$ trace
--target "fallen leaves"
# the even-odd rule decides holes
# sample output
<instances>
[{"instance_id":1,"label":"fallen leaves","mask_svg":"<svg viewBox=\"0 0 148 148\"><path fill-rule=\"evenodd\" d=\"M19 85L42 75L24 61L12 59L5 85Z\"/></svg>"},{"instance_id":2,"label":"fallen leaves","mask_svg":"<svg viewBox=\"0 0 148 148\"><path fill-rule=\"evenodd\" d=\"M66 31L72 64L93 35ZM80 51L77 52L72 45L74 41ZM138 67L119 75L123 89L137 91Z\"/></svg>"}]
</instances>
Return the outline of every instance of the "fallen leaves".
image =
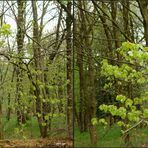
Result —
<instances>
[{"instance_id":1,"label":"fallen leaves","mask_svg":"<svg viewBox=\"0 0 148 148\"><path fill-rule=\"evenodd\" d=\"M73 143L71 139L54 139L56 138L52 139L51 138L49 139L39 139L23 140L0 140L0 147L5 148L9 148L7 147L12 148L37 148L35 147L40 148L70 148L72 147L72 143Z\"/></svg>"}]
</instances>

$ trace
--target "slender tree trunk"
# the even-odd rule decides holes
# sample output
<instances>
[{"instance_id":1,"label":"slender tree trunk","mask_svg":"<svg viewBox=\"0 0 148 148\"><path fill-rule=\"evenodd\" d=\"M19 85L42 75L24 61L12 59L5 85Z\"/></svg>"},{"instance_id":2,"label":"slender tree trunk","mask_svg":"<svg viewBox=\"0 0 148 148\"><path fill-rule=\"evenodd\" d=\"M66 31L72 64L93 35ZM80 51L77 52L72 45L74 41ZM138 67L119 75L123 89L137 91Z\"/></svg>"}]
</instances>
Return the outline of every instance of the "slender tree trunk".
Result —
<instances>
[{"instance_id":1,"label":"slender tree trunk","mask_svg":"<svg viewBox=\"0 0 148 148\"><path fill-rule=\"evenodd\" d=\"M97 144L97 140L96 125L93 125L91 121L94 118L96 118L96 102L95 87L95 73L94 68L93 64L94 66L94 61L93 56L92 49L89 49L88 65L89 70L88 71L88 80L87 78L88 83L87 87L88 87L87 89L88 93L87 104L88 102L87 107L87 111L88 109L87 115L88 113L89 127L90 137L92 145L95 146Z\"/></svg>"},{"instance_id":2,"label":"slender tree trunk","mask_svg":"<svg viewBox=\"0 0 148 148\"><path fill-rule=\"evenodd\" d=\"M146 43L146 46L148 46L148 1L146 0L137 0L137 1L139 5L140 9L143 19L144 34L145 39Z\"/></svg>"},{"instance_id":3,"label":"slender tree trunk","mask_svg":"<svg viewBox=\"0 0 148 148\"><path fill-rule=\"evenodd\" d=\"M46 99L46 90L40 88L39 83L44 83L44 78L46 79L43 74L43 68L44 60L42 56L41 55L41 48L37 45L41 43L40 42L41 33L39 29L38 22L37 8L36 4L37 2L36 0L32 0L33 20L34 18L33 29L33 46L34 58L34 62L35 70L38 71L40 71L40 73L38 72L35 74L35 84L36 90L35 88L34 94L36 97L36 111L39 125L41 137L45 138L47 135L48 129L47 120L45 120L45 117L47 113L47 102L43 102L42 98Z\"/></svg>"},{"instance_id":4,"label":"slender tree trunk","mask_svg":"<svg viewBox=\"0 0 148 148\"><path fill-rule=\"evenodd\" d=\"M93 38L88 38L88 36L92 36L93 32L93 26L94 24L90 21L92 21L87 12L83 11L83 9L88 10L86 1L82 0L78 2L80 8L79 13L80 28L79 29L80 37L77 39L80 40L80 41L77 46L78 46L77 49L79 71L80 83L80 108L80 117L81 121L80 124L82 124L80 128L82 129L80 130L84 130L84 128L88 128L90 136L90 138L92 146L96 146L97 142L97 138L96 127L91 122L93 118L96 118L96 103L95 84L95 79L94 60L93 55L92 44ZM85 61L87 61L84 67L83 62L84 57L83 56L85 53ZM84 74L84 70L85 68L85 72Z\"/></svg>"},{"instance_id":5,"label":"slender tree trunk","mask_svg":"<svg viewBox=\"0 0 148 148\"><path fill-rule=\"evenodd\" d=\"M11 96L9 91L8 96L8 104L7 117L8 122L10 120L11 112L10 102L10 98Z\"/></svg>"},{"instance_id":6,"label":"slender tree trunk","mask_svg":"<svg viewBox=\"0 0 148 148\"><path fill-rule=\"evenodd\" d=\"M3 139L4 138L3 131L2 118L2 101L0 99L0 139Z\"/></svg>"},{"instance_id":7,"label":"slender tree trunk","mask_svg":"<svg viewBox=\"0 0 148 148\"><path fill-rule=\"evenodd\" d=\"M123 21L124 33L131 38L130 29L130 20L129 11L130 7L129 0L125 0L122 2L123 6Z\"/></svg>"},{"instance_id":8,"label":"slender tree trunk","mask_svg":"<svg viewBox=\"0 0 148 148\"><path fill-rule=\"evenodd\" d=\"M69 14L70 13L71 15L72 4L73 3L69 0L67 4L67 9L69 13L68 14L67 12L66 23L66 31L67 29L66 40L67 56L67 78L68 82L67 87L67 121L68 133L68 137L72 139L73 139L73 98L72 77L73 73L72 75L72 32L71 28L72 26L72 22L71 18Z\"/></svg>"},{"instance_id":9,"label":"slender tree trunk","mask_svg":"<svg viewBox=\"0 0 148 148\"><path fill-rule=\"evenodd\" d=\"M21 1L17 1L18 6L18 10L17 27L17 49L19 58L18 61L18 65L21 66L22 66L23 63L22 62L23 54L24 56L23 49L24 39L24 35L25 31L24 33L25 20L24 16L25 12L25 3L27 2ZM26 121L26 117L25 119L24 111L19 107L22 106L23 106L23 102L21 100L21 96L22 98L21 94L23 93L23 88L22 84L23 78L23 74L22 70L18 67L16 67L17 82L16 83L16 101L18 104L16 111L17 109L17 117L18 123L25 123Z\"/></svg>"},{"instance_id":10,"label":"slender tree trunk","mask_svg":"<svg viewBox=\"0 0 148 148\"><path fill-rule=\"evenodd\" d=\"M85 40L85 35L86 35L85 33L86 27L83 23L85 22L85 17L84 13L82 9L83 9L83 6L82 1L80 1L78 2L80 9L78 14L79 14L78 18L79 16L79 21L80 23L76 24L78 25L74 27L76 28L75 31L76 32L75 35L75 39L78 41L75 41L75 45L77 54L77 65L79 69L79 82L80 82L79 86L80 90L79 95L79 126L81 132L87 131L88 127L86 120L87 116L86 118L86 104L85 87L85 77L84 62L83 62L85 58L84 59L84 54L85 52L84 47L83 47L85 43L84 38ZM79 34L78 36L77 34L78 32Z\"/></svg>"},{"instance_id":11,"label":"slender tree trunk","mask_svg":"<svg viewBox=\"0 0 148 148\"><path fill-rule=\"evenodd\" d=\"M113 31L112 29L113 35L113 37L115 41L115 47L116 49L120 47L120 42L118 40L120 39L119 36L117 28L115 24L117 23L117 2L115 1L113 2L111 2L111 11L112 9L111 14L112 18L114 21L113 23L112 21Z\"/></svg>"}]
</instances>

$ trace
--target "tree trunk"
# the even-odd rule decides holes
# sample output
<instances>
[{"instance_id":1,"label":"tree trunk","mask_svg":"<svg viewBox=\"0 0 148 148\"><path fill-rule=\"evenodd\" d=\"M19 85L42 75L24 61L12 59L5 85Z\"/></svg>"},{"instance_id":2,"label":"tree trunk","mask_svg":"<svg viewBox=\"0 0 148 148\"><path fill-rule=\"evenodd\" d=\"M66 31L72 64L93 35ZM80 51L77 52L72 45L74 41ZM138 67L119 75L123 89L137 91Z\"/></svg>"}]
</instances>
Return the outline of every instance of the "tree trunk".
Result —
<instances>
[{"instance_id":1,"label":"tree trunk","mask_svg":"<svg viewBox=\"0 0 148 148\"><path fill-rule=\"evenodd\" d=\"M91 121L94 118L96 118L96 102L95 87L95 82L94 84L95 78L95 73L94 68L93 64L94 66L94 61L92 53L92 49L89 49L88 65L88 80L87 78L88 83L87 88L88 86L87 90L88 94L87 103L88 103L87 105L87 109L89 128L91 142L93 146L96 146L97 142L97 138L96 125L93 125Z\"/></svg>"},{"instance_id":2,"label":"tree trunk","mask_svg":"<svg viewBox=\"0 0 148 148\"><path fill-rule=\"evenodd\" d=\"M2 118L2 101L0 99L0 139L3 139L4 138L3 131Z\"/></svg>"},{"instance_id":3,"label":"tree trunk","mask_svg":"<svg viewBox=\"0 0 148 148\"><path fill-rule=\"evenodd\" d=\"M67 87L67 121L68 133L68 137L72 139L73 139L73 98L72 77L73 73L72 75L72 33L71 29L72 25L72 21L70 16L71 12L72 2L70 1L68 1L67 5L67 9L69 13L67 13L66 22L66 30L67 32L66 37L66 41L67 57L67 78L68 82Z\"/></svg>"},{"instance_id":4,"label":"tree trunk","mask_svg":"<svg viewBox=\"0 0 148 148\"><path fill-rule=\"evenodd\" d=\"M19 68L21 67L23 63L22 59L24 54L23 52L24 36L24 28L25 20L24 16L25 12L25 3L27 2L21 1L17 1L18 7L18 17L16 21L17 21L17 50L19 58L17 62L18 62L19 67L16 67L16 74L17 78L16 87L16 101L18 104L16 111L17 109L17 117L18 123L25 123L26 121L25 117L24 110L21 109L20 106L23 106L23 102L21 100L21 96L22 98L21 94L23 93L23 88L22 84L23 78L23 73L21 69Z\"/></svg>"},{"instance_id":5,"label":"tree trunk","mask_svg":"<svg viewBox=\"0 0 148 148\"><path fill-rule=\"evenodd\" d=\"M83 7L82 1L78 1L79 8L82 8L79 11L78 16L80 21L75 28L76 28L74 33L75 40L76 40L74 44L76 49L77 57L77 65L79 69L79 86L80 90L79 95L79 116L79 124L80 132L83 132L88 130L88 126L86 120L86 104L85 87L85 79L84 60L85 59L84 56L85 52L84 47L83 47L85 43L84 39L86 34L85 35L86 26L83 24L85 22L85 18L83 10L82 11ZM82 33L79 35L76 34L80 32ZM76 25L75 22L74 25ZM81 23L82 21L83 23Z\"/></svg>"},{"instance_id":6,"label":"tree trunk","mask_svg":"<svg viewBox=\"0 0 148 148\"><path fill-rule=\"evenodd\" d=\"M137 1L139 5L140 9L143 19L144 34L145 39L146 43L146 46L148 46L148 1L146 0L137 0Z\"/></svg>"},{"instance_id":7,"label":"tree trunk","mask_svg":"<svg viewBox=\"0 0 148 148\"><path fill-rule=\"evenodd\" d=\"M130 18L129 13L130 5L128 0L125 0L122 2L123 6L123 21L124 33L131 38L133 38L130 36L132 36L130 32Z\"/></svg>"},{"instance_id":8,"label":"tree trunk","mask_svg":"<svg viewBox=\"0 0 148 148\"><path fill-rule=\"evenodd\" d=\"M97 142L97 136L96 129L95 125L92 124L92 119L96 117L96 104L95 85L95 79L94 60L92 46L92 44L93 38L91 38L93 31L94 22L93 21L85 10L84 12L83 9L87 10L88 8L87 1L82 0L78 2L80 10L79 11L79 15L80 27L77 34L80 33L80 37L77 39L81 41L80 42L76 44L77 46L77 54L79 70L80 84L80 117L81 121L80 124L82 124L80 128L81 130L82 131L88 128L90 136L92 146L96 146ZM85 59L86 63L85 64L83 63L84 59L84 56L82 55L85 55ZM84 70L85 68L85 72L84 74ZM87 37L90 36L90 38Z\"/></svg>"},{"instance_id":9,"label":"tree trunk","mask_svg":"<svg viewBox=\"0 0 148 148\"><path fill-rule=\"evenodd\" d=\"M38 22L37 8L36 3L37 2L36 0L32 0L33 20L34 18L33 29L33 43L34 61L35 71L41 71L39 72L41 73L37 72L35 75L35 89L34 94L36 97L36 112L39 125L41 137L43 138L47 137L48 127L47 120L45 120L45 117L47 113L47 107L48 109L47 102L43 102L42 98L44 98L46 101L46 90L40 88L39 83L44 83L44 78L47 79L44 77L43 70L44 60L42 56L41 55L41 50L38 44L40 44L41 33L39 29Z\"/></svg>"},{"instance_id":10,"label":"tree trunk","mask_svg":"<svg viewBox=\"0 0 148 148\"><path fill-rule=\"evenodd\" d=\"M10 100L10 95L11 97L10 93L9 91L8 96L8 104L7 117L8 122L10 119L11 113Z\"/></svg>"}]
</instances>

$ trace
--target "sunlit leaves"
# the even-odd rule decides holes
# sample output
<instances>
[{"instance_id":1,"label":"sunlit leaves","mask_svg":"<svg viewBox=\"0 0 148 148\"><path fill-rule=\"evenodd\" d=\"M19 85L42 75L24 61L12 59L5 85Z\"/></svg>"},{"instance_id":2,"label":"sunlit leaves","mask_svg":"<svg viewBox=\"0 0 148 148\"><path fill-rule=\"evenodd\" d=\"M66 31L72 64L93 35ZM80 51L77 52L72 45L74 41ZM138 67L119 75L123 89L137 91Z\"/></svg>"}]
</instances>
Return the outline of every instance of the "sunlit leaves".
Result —
<instances>
[{"instance_id":1,"label":"sunlit leaves","mask_svg":"<svg viewBox=\"0 0 148 148\"><path fill-rule=\"evenodd\" d=\"M106 119L102 118L100 120L99 118L99 123L105 125L109 124L104 120Z\"/></svg>"},{"instance_id":2,"label":"sunlit leaves","mask_svg":"<svg viewBox=\"0 0 148 148\"><path fill-rule=\"evenodd\" d=\"M48 124L44 122L43 121L42 126L46 126Z\"/></svg>"},{"instance_id":3,"label":"sunlit leaves","mask_svg":"<svg viewBox=\"0 0 148 148\"><path fill-rule=\"evenodd\" d=\"M126 115L126 109L123 107L117 108L117 106L113 105L100 105L99 109L100 107L100 110L106 111L104 112L108 112L110 113L114 116L117 115L115 116L119 116L123 119L125 119Z\"/></svg>"},{"instance_id":4,"label":"sunlit leaves","mask_svg":"<svg viewBox=\"0 0 148 148\"><path fill-rule=\"evenodd\" d=\"M125 125L124 122L120 121L118 121L117 124L119 126L124 126Z\"/></svg>"},{"instance_id":5,"label":"sunlit leaves","mask_svg":"<svg viewBox=\"0 0 148 148\"><path fill-rule=\"evenodd\" d=\"M131 107L133 103L134 102L130 99L127 99L125 103L126 108L127 107Z\"/></svg>"},{"instance_id":6,"label":"sunlit leaves","mask_svg":"<svg viewBox=\"0 0 148 148\"><path fill-rule=\"evenodd\" d=\"M147 73L146 68L146 66L145 66L148 62L148 55L147 48L143 48L143 46L139 44L129 43L131 42L124 42L121 47L117 49L117 52L119 52L123 58L120 65L121 66L115 65L110 64L108 60L106 59L102 60L101 75L108 77L106 78L109 79L118 79L124 81L133 83L144 84L146 81L145 74ZM145 69L137 69L139 66L145 67ZM137 65L137 68L136 67Z\"/></svg>"},{"instance_id":7,"label":"sunlit leaves","mask_svg":"<svg viewBox=\"0 0 148 148\"><path fill-rule=\"evenodd\" d=\"M144 109L143 114L144 118L148 118L148 109Z\"/></svg>"},{"instance_id":8,"label":"sunlit leaves","mask_svg":"<svg viewBox=\"0 0 148 148\"><path fill-rule=\"evenodd\" d=\"M99 109L104 111L107 112L108 108L108 106L104 104L103 104L99 106Z\"/></svg>"},{"instance_id":9,"label":"sunlit leaves","mask_svg":"<svg viewBox=\"0 0 148 148\"><path fill-rule=\"evenodd\" d=\"M108 107L108 111L114 116L117 114L117 107L113 105L109 105Z\"/></svg>"},{"instance_id":10,"label":"sunlit leaves","mask_svg":"<svg viewBox=\"0 0 148 148\"><path fill-rule=\"evenodd\" d=\"M141 66L144 66L146 61L148 60L148 56L147 47L144 48L141 44L136 44L128 42L124 42L120 48L119 47L117 51L125 58L125 60L133 64L137 64Z\"/></svg>"},{"instance_id":11,"label":"sunlit leaves","mask_svg":"<svg viewBox=\"0 0 148 148\"><path fill-rule=\"evenodd\" d=\"M141 114L141 111L135 110L137 111L132 111L128 113L128 118L131 122L132 121L138 122L140 119L139 115Z\"/></svg>"},{"instance_id":12,"label":"sunlit leaves","mask_svg":"<svg viewBox=\"0 0 148 148\"><path fill-rule=\"evenodd\" d=\"M123 119L125 119L126 115L126 109L124 107L120 107L117 112L117 115L121 117Z\"/></svg>"},{"instance_id":13,"label":"sunlit leaves","mask_svg":"<svg viewBox=\"0 0 148 148\"><path fill-rule=\"evenodd\" d=\"M102 60L101 75L106 78L107 82L104 86L105 91L114 90L114 94L116 94L115 100L118 101L118 108L115 101L113 104L109 105L103 104L98 108L106 113L110 113L113 116L118 116L121 118L120 119L117 123L117 125L126 128L124 129L130 128L133 124L138 122L143 118L148 118L148 109L146 109L147 105L143 103L148 100L147 97L148 93L146 93L147 91L147 85L146 85L148 81L147 77L148 71L147 64L148 66L148 47L144 47L141 45L128 42L124 42L121 47L116 50L116 51L120 56L120 61L119 59L107 60L108 59ZM138 88L140 89L137 91L140 91L138 96L134 98L133 96L138 93L134 92ZM141 90L144 88L146 90ZM121 92L121 94L118 93Z\"/></svg>"},{"instance_id":14,"label":"sunlit leaves","mask_svg":"<svg viewBox=\"0 0 148 148\"><path fill-rule=\"evenodd\" d=\"M3 36L8 35L12 34L11 33L10 27L12 27L8 24L3 24L3 25L0 29L0 36L3 35Z\"/></svg>"},{"instance_id":15,"label":"sunlit leaves","mask_svg":"<svg viewBox=\"0 0 148 148\"><path fill-rule=\"evenodd\" d=\"M47 120L48 122L49 118L49 115L48 114L44 116L45 120Z\"/></svg>"},{"instance_id":16,"label":"sunlit leaves","mask_svg":"<svg viewBox=\"0 0 148 148\"><path fill-rule=\"evenodd\" d=\"M93 125L97 125L98 121L97 122L97 118L93 118L92 117L91 122Z\"/></svg>"},{"instance_id":17,"label":"sunlit leaves","mask_svg":"<svg viewBox=\"0 0 148 148\"><path fill-rule=\"evenodd\" d=\"M134 98L134 105L141 104L142 104L142 99L140 98Z\"/></svg>"},{"instance_id":18,"label":"sunlit leaves","mask_svg":"<svg viewBox=\"0 0 148 148\"><path fill-rule=\"evenodd\" d=\"M118 95L116 98L116 100L122 102L120 103L124 103L126 99L126 97L122 95Z\"/></svg>"},{"instance_id":19,"label":"sunlit leaves","mask_svg":"<svg viewBox=\"0 0 148 148\"><path fill-rule=\"evenodd\" d=\"M10 35L11 35L11 29L10 31L11 26L8 24L3 24L1 28L0 29L0 47L3 47L5 42L5 38L4 40L5 36Z\"/></svg>"}]
</instances>

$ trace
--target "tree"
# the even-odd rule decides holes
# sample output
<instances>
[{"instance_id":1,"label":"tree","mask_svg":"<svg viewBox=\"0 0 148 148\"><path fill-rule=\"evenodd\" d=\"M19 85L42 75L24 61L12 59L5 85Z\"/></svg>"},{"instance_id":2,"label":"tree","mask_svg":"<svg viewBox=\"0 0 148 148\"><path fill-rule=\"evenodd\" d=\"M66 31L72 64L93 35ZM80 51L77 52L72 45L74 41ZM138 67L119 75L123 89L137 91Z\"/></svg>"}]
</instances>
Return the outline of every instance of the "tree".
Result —
<instances>
[{"instance_id":1,"label":"tree","mask_svg":"<svg viewBox=\"0 0 148 148\"><path fill-rule=\"evenodd\" d=\"M72 86L73 81L72 66L72 29L71 31L72 27L72 21L73 21L70 16L71 14L72 7L72 3L73 2L69 1L67 3L67 11L70 12L65 15L67 15L66 18L66 30L67 32L66 37L66 41L67 57L67 82L68 80L67 87L67 118L68 134L68 138L69 136L72 140L73 138L73 92L72 88L73 90L73 84Z\"/></svg>"},{"instance_id":2,"label":"tree","mask_svg":"<svg viewBox=\"0 0 148 148\"><path fill-rule=\"evenodd\" d=\"M16 87L16 101L18 104L17 108L16 106L17 113L18 123L24 123L26 122L26 118L24 112L23 106L23 102L21 101L23 90L22 82L23 78L23 73L22 69L19 68L22 66L23 63L22 60L24 56L24 45L25 29L24 25L25 23L25 14L26 2L22 1L18 1L17 3L18 7L18 11L17 24L17 53L19 58L18 59L18 66L20 66L20 67L16 67L16 74L17 78ZM21 108L19 107L22 106Z\"/></svg>"},{"instance_id":3,"label":"tree","mask_svg":"<svg viewBox=\"0 0 148 148\"><path fill-rule=\"evenodd\" d=\"M143 88L146 83L146 79L145 74L147 68L143 65L147 63L147 57L148 59L147 52L147 48L142 47L142 45L125 42L126 43L123 43L121 47L117 49L117 51L122 57L124 61L120 64L122 65L110 65L107 60L103 60L102 63L102 74L110 79L110 83L112 84L115 79L117 80L118 84L124 86L120 92L120 94L117 92L116 100L120 102L119 106L114 104L110 105L106 105L104 104L100 106L100 109L106 112L110 112L112 116L117 116L121 117L118 120L117 124L122 127L122 131L124 139L125 145L129 145L130 140L130 136L129 132L135 127L146 120L147 116L147 109L144 105L145 97L144 95L145 91L142 91L140 95L138 97L137 94L132 91L138 87L138 85ZM129 85L133 86L132 90L129 88L127 92L126 89ZM104 123L106 123L105 120ZM102 121L105 119L101 120Z\"/></svg>"},{"instance_id":4,"label":"tree","mask_svg":"<svg viewBox=\"0 0 148 148\"><path fill-rule=\"evenodd\" d=\"M148 6L148 2L145 0L142 1L138 0L137 1L139 5L140 10L142 15L143 20L144 34L145 39L146 43L146 46L148 46L148 12L147 8Z\"/></svg>"}]
</instances>

